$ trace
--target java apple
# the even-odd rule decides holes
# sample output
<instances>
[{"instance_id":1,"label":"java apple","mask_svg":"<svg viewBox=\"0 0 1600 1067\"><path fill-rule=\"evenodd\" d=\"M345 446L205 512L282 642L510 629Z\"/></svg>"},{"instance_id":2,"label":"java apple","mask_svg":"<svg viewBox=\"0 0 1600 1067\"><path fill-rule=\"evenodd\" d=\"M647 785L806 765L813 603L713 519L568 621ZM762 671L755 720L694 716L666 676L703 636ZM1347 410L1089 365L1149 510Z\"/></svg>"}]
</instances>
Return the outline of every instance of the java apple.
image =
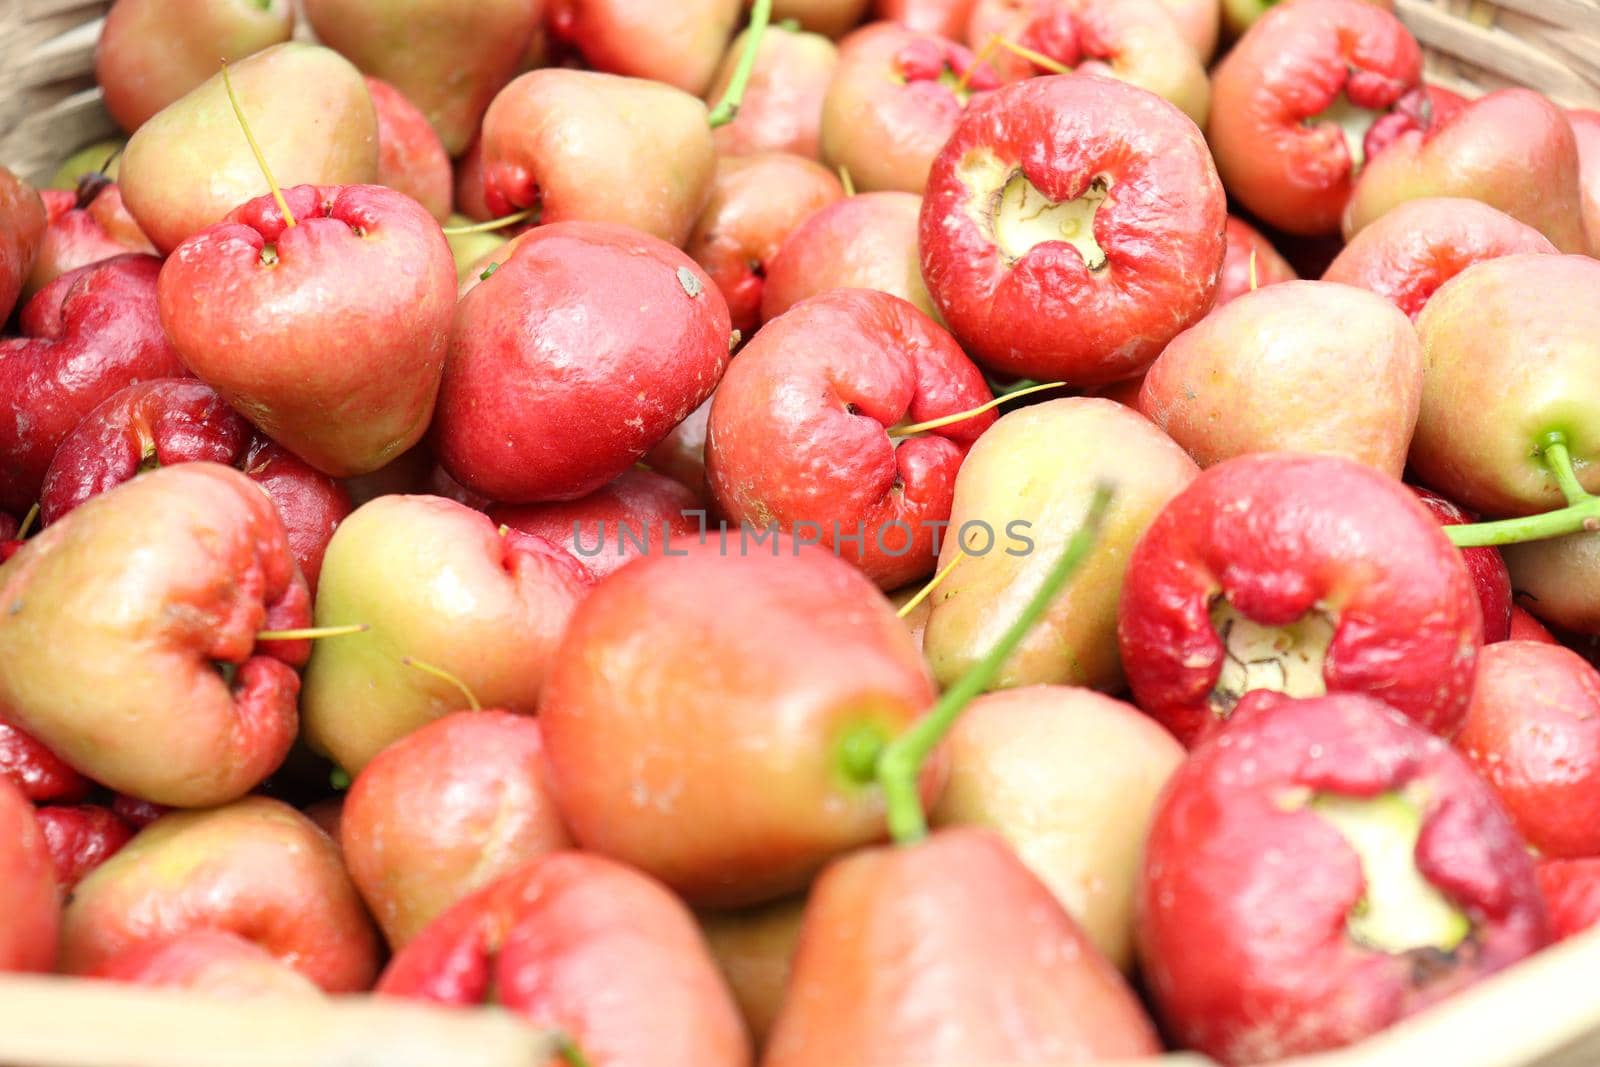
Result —
<instances>
[{"instance_id":1,"label":"java apple","mask_svg":"<svg viewBox=\"0 0 1600 1067\"><path fill-rule=\"evenodd\" d=\"M295 4L289 0L119 0L109 10L95 50L95 75L106 110L123 129L131 133L150 118L215 75L220 61L235 62L266 48L289 41L294 29Z\"/></svg>"},{"instance_id":2,"label":"java apple","mask_svg":"<svg viewBox=\"0 0 1600 1067\"><path fill-rule=\"evenodd\" d=\"M995 688L1055 682L1117 690L1123 681L1116 641L1117 606L1131 548L1160 510L1199 473L1194 461L1148 420L1112 400L1066 397L1022 408L1004 416L974 444L957 477L948 531L942 541L939 565L956 568L932 596L923 650L939 682L948 687L981 659L1019 615L1090 506L1097 485L1104 479L1119 486L1094 546L1073 578L997 673Z\"/></svg>"},{"instance_id":3,"label":"java apple","mask_svg":"<svg viewBox=\"0 0 1600 1067\"><path fill-rule=\"evenodd\" d=\"M768 26L759 45L742 101L733 119L713 132L716 149L721 157L766 151L785 151L813 159L818 158L822 103L837 64L837 47L825 36L780 25ZM711 107L726 94L746 48L748 29L734 38L704 99Z\"/></svg>"},{"instance_id":4,"label":"java apple","mask_svg":"<svg viewBox=\"0 0 1600 1067\"><path fill-rule=\"evenodd\" d=\"M456 293L454 260L438 224L416 200L382 186L298 187L283 191L288 216L271 195L252 200L231 212L224 221L185 240L163 267L160 282L161 321L186 366L269 437L327 475L343 477L373 472L417 443L428 429L442 373Z\"/></svg>"},{"instance_id":5,"label":"java apple","mask_svg":"<svg viewBox=\"0 0 1600 1067\"><path fill-rule=\"evenodd\" d=\"M964 39L968 19L975 0L875 0L874 9L878 18L902 24L915 32L933 34L957 41Z\"/></svg>"},{"instance_id":6,"label":"java apple","mask_svg":"<svg viewBox=\"0 0 1600 1067\"><path fill-rule=\"evenodd\" d=\"M1477 653L1482 644L1482 615L1467 567L1430 512L1398 481L1344 457L1265 453L1231 459L1204 471L1157 516L1133 551L1119 609L1118 633L1123 662L1136 702L1191 746L1221 729L1243 696L1265 688L1299 698L1353 692L1379 698L1434 733L1449 737L1459 730L1467 711Z\"/></svg>"},{"instance_id":7,"label":"java apple","mask_svg":"<svg viewBox=\"0 0 1600 1067\"><path fill-rule=\"evenodd\" d=\"M1583 216L1591 254L1600 254L1600 112L1588 110L1571 110L1566 113L1575 135L1578 149Z\"/></svg>"},{"instance_id":8,"label":"java apple","mask_svg":"<svg viewBox=\"0 0 1600 1067\"><path fill-rule=\"evenodd\" d=\"M1240 218L1230 214L1225 227L1226 252L1214 306L1219 307L1257 288L1297 279L1298 275L1293 267L1263 234Z\"/></svg>"},{"instance_id":9,"label":"java apple","mask_svg":"<svg viewBox=\"0 0 1600 1067\"><path fill-rule=\"evenodd\" d=\"M903 300L871 289L834 289L802 302L764 326L731 364L711 403L706 454L708 483L720 510L731 520L757 528L770 527L822 546L856 565L883 589L893 589L932 572L938 525L948 520L957 473L969 448L995 420L990 412L897 438L897 429L967 412L993 399L982 375L941 327Z\"/></svg>"},{"instance_id":10,"label":"java apple","mask_svg":"<svg viewBox=\"0 0 1600 1067\"><path fill-rule=\"evenodd\" d=\"M945 321L977 361L995 374L1096 385L1138 375L1171 339L1210 310L1224 258L1224 194L1199 129L1175 107L1147 91L1107 78L1051 75L1012 83L971 106L933 165L920 218L922 274Z\"/></svg>"},{"instance_id":11,"label":"java apple","mask_svg":"<svg viewBox=\"0 0 1600 1067\"><path fill-rule=\"evenodd\" d=\"M72 803L86 799L93 785L26 731L9 721L0 712L0 777L11 781L29 801L39 804L52 803Z\"/></svg>"},{"instance_id":12,"label":"java apple","mask_svg":"<svg viewBox=\"0 0 1600 1067\"><path fill-rule=\"evenodd\" d=\"M645 462L650 469L674 480L687 488L699 498L701 506L712 507L705 469L705 449L711 403L708 399L686 418L664 439L647 454Z\"/></svg>"},{"instance_id":13,"label":"java apple","mask_svg":"<svg viewBox=\"0 0 1600 1067\"><path fill-rule=\"evenodd\" d=\"M1547 904L1554 939L1561 940L1585 932L1600 922L1600 857L1586 857L1577 859L1556 859L1540 861L1537 868L1538 881Z\"/></svg>"},{"instance_id":14,"label":"java apple","mask_svg":"<svg viewBox=\"0 0 1600 1067\"><path fill-rule=\"evenodd\" d=\"M296 733L299 681L293 666L305 661L306 643L261 641L257 632L300 628L309 622L309 596L272 503L254 483L237 471L210 463L189 463L156 470L94 498L28 542L0 574L0 705L14 721L79 771L114 789L162 804L198 806L226 803L253 788L282 762Z\"/></svg>"},{"instance_id":15,"label":"java apple","mask_svg":"<svg viewBox=\"0 0 1600 1067\"><path fill-rule=\"evenodd\" d=\"M56 961L60 905L54 865L32 807L17 786L0 776L0 867L6 874L0 881L0 971L49 971Z\"/></svg>"},{"instance_id":16,"label":"java apple","mask_svg":"<svg viewBox=\"0 0 1600 1067\"><path fill-rule=\"evenodd\" d=\"M1484 620L1485 644L1508 640L1513 623L1512 586L1506 563L1499 550L1490 546L1462 548L1462 557L1472 578ZM1447 499L1424 489L1413 488L1414 493L1443 526L1464 525L1475 522L1475 517Z\"/></svg>"},{"instance_id":17,"label":"java apple","mask_svg":"<svg viewBox=\"0 0 1600 1067\"><path fill-rule=\"evenodd\" d=\"M398 89L386 82L369 76L365 82L373 103L378 125L379 154L377 183L404 193L423 205L439 222L444 223L451 215L454 179L451 163L441 141L425 115Z\"/></svg>"},{"instance_id":18,"label":"java apple","mask_svg":"<svg viewBox=\"0 0 1600 1067\"><path fill-rule=\"evenodd\" d=\"M1349 692L1306 701L1261 692L1241 703L1235 721L1196 750L1174 776L1158 806L1142 866L1138 920L1140 954L1155 1005L1180 1044L1232 1064L1253 1064L1347 1045L1417 1012L1542 948L1549 939L1546 915L1527 850L1488 787L1449 746L1377 700Z\"/></svg>"},{"instance_id":19,"label":"java apple","mask_svg":"<svg viewBox=\"0 0 1600 1067\"><path fill-rule=\"evenodd\" d=\"M68 806L56 805L37 808L36 817L50 853L59 885L64 892L70 893L82 879L117 852L133 837L134 829L106 806L85 804Z\"/></svg>"},{"instance_id":20,"label":"java apple","mask_svg":"<svg viewBox=\"0 0 1600 1067\"><path fill-rule=\"evenodd\" d=\"M922 199L911 193L880 192L850 196L814 213L790 234L766 268L761 307L762 322L778 317L799 302L832 288L874 289L902 298L937 320L938 314L922 278L918 255L918 222Z\"/></svg>"},{"instance_id":21,"label":"java apple","mask_svg":"<svg viewBox=\"0 0 1600 1067\"><path fill-rule=\"evenodd\" d=\"M359 71L340 55L320 46L291 42L263 50L230 67L230 79L241 108L273 174L283 186L369 184L377 179L379 150L376 113ZM119 182L127 209L160 252L168 254L187 238L218 222L241 204L269 192L269 184L240 127L219 72L145 122L132 137L120 161Z\"/></svg>"},{"instance_id":22,"label":"java apple","mask_svg":"<svg viewBox=\"0 0 1600 1067\"><path fill-rule=\"evenodd\" d=\"M869 0L773 0L772 17L780 23L791 20L808 31L833 37L841 36L859 24L869 5Z\"/></svg>"},{"instance_id":23,"label":"java apple","mask_svg":"<svg viewBox=\"0 0 1600 1067\"><path fill-rule=\"evenodd\" d=\"M43 204L37 192L6 168L0 166L0 326L8 321L22 289L33 268L48 222Z\"/></svg>"},{"instance_id":24,"label":"java apple","mask_svg":"<svg viewBox=\"0 0 1600 1067\"><path fill-rule=\"evenodd\" d=\"M452 683L402 662L409 656L453 676L487 705L525 714L534 710L552 654L575 604L588 589L590 577L574 559L541 538L498 528L483 514L440 497L395 495L376 498L345 519L329 544L316 602L317 626L369 623L369 631L316 644L306 669L302 704L306 741L356 775L388 745L463 705L462 695Z\"/></svg>"},{"instance_id":25,"label":"java apple","mask_svg":"<svg viewBox=\"0 0 1600 1067\"><path fill-rule=\"evenodd\" d=\"M85 177L75 191L45 190L41 195L45 203L49 222L39 248L38 256L24 286L23 295L25 300L63 274L116 256L137 253L153 254L157 251L127 211L119 188L98 174Z\"/></svg>"},{"instance_id":26,"label":"java apple","mask_svg":"<svg viewBox=\"0 0 1600 1067\"><path fill-rule=\"evenodd\" d=\"M1292 451L1344 456L1400 478L1421 404L1424 352L1410 321L1383 298L1361 289L1329 282L1292 281L1246 293L1179 335L1166 347L1144 377L1137 406L1204 467L1251 452Z\"/></svg>"},{"instance_id":27,"label":"java apple","mask_svg":"<svg viewBox=\"0 0 1600 1067\"><path fill-rule=\"evenodd\" d=\"M197 928L173 937L144 941L105 961L92 972L91 977L149 986L183 989L202 996L235 999L262 997L319 997L318 985L252 941L226 930Z\"/></svg>"},{"instance_id":28,"label":"java apple","mask_svg":"<svg viewBox=\"0 0 1600 1067\"><path fill-rule=\"evenodd\" d=\"M661 82L697 96L706 92L742 10L741 0L685 0L666 6L651 0L549 0L547 22L556 40L573 45L594 70Z\"/></svg>"}]
</instances>

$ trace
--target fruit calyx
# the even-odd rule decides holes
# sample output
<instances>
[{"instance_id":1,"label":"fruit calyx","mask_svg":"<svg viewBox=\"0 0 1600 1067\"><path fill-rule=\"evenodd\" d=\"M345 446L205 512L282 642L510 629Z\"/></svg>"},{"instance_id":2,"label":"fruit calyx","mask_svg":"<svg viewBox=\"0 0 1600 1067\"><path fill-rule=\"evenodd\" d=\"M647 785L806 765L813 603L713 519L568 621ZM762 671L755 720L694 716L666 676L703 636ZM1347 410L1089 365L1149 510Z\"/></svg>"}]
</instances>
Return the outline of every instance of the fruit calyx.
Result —
<instances>
[{"instance_id":1,"label":"fruit calyx","mask_svg":"<svg viewBox=\"0 0 1600 1067\"><path fill-rule=\"evenodd\" d=\"M1216 684L1208 697L1208 705L1218 719L1226 719L1246 692L1269 689L1298 699L1325 695L1326 691L1323 668L1337 623L1327 611L1318 608L1285 625L1267 626L1237 610L1225 597L1218 596L1210 609L1211 622L1223 645L1224 657Z\"/></svg>"}]
</instances>

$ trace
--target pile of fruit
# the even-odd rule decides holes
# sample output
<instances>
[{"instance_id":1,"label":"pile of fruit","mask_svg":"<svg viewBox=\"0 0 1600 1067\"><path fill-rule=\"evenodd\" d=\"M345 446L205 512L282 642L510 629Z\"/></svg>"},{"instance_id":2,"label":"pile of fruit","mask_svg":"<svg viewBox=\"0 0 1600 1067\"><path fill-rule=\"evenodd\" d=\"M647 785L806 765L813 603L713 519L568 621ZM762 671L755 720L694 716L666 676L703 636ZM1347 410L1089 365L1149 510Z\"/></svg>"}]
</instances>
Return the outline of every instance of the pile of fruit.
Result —
<instances>
[{"instance_id":1,"label":"pile of fruit","mask_svg":"<svg viewBox=\"0 0 1600 1067\"><path fill-rule=\"evenodd\" d=\"M1469 101L1424 81L1422 49L1385 3L1354 0L904 0L482 0L303 0L300 27L289 0L118 0L96 53L106 108L129 137L79 152L44 191L0 175L0 971L46 971L235 997L365 992L506 1009L556 1034L569 1067L1063 1067L1189 1048L1240 1065L1354 1043L1600 920L1600 150L1600 118L1515 88Z\"/></svg>"}]
</instances>

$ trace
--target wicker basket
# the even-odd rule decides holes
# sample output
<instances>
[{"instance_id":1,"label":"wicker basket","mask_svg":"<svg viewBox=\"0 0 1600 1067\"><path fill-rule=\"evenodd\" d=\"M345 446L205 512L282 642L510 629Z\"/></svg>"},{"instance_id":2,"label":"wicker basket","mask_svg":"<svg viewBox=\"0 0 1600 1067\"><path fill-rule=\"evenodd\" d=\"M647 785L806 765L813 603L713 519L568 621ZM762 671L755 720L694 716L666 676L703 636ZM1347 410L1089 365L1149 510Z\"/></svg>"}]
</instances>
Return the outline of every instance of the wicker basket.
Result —
<instances>
[{"instance_id":1,"label":"wicker basket","mask_svg":"<svg viewBox=\"0 0 1600 1067\"><path fill-rule=\"evenodd\" d=\"M53 1067L313 1067L323 1064L458 1064L462 1067L523 1067L541 1059L549 1040L498 1012L450 1013L355 999L347 1002L205 1005L169 992L54 979L0 976L0 1062ZM1600 971L1600 930L1548 951L1430 1011L1352 1049L1282 1064L1289 1067L1591 1067L1600 1064L1600 1000L1592 992ZM1396 9L1427 50L1430 79L1471 97L1509 84L1536 88L1566 106L1600 108L1600 0L1396 0ZM0 162L36 183L46 181L61 160L78 149L115 132L92 81L93 50L109 0L0 0ZM1149 1063L1148 1067L1213 1067L1203 1058L1178 1053ZM958 1067L1007 1067L1000 1064L965 1064Z\"/></svg>"}]
</instances>

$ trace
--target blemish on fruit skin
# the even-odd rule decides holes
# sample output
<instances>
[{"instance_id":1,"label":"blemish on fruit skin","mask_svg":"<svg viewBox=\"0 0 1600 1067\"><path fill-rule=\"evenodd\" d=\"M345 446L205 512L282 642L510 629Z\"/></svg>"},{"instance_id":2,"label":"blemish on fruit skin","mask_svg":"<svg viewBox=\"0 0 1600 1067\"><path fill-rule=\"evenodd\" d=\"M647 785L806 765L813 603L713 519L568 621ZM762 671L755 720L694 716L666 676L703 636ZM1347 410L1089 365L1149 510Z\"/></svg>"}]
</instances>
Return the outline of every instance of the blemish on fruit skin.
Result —
<instances>
[{"instance_id":1,"label":"blemish on fruit skin","mask_svg":"<svg viewBox=\"0 0 1600 1067\"><path fill-rule=\"evenodd\" d=\"M691 298L699 297L702 293L704 288L698 277L686 267L679 266L676 273L679 283Z\"/></svg>"}]
</instances>

